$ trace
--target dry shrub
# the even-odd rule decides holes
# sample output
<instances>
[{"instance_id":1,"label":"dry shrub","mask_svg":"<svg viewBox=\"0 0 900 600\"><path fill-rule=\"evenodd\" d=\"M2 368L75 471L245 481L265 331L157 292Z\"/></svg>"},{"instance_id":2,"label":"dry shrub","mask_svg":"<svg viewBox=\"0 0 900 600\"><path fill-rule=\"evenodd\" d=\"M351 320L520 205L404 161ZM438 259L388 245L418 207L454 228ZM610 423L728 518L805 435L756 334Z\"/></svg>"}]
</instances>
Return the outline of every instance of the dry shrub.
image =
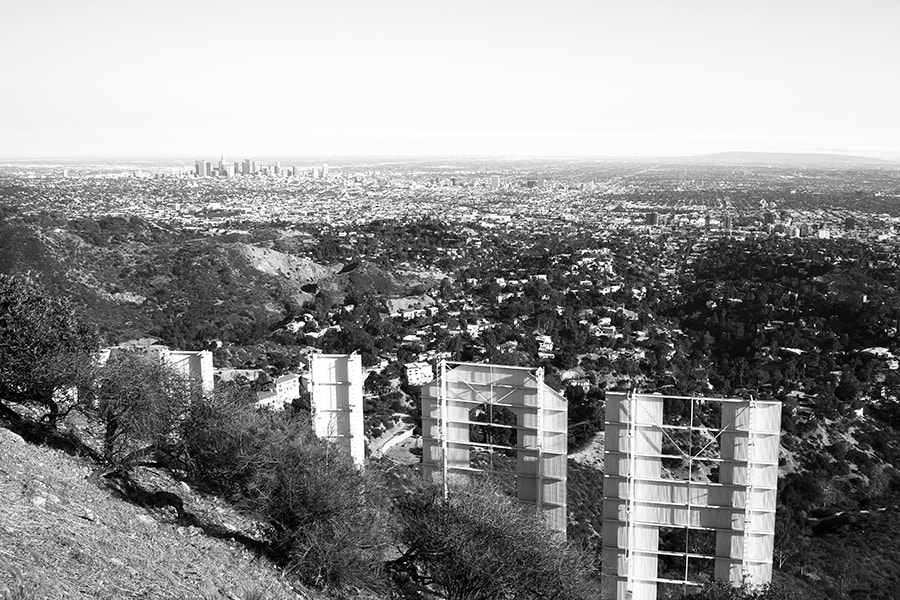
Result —
<instances>
[{"instance_id":1,"label":"dry shrub","mask_svg":"<svg viewBox=\"0 0 900 600\"><path fill-rule=\"evenodd\" d=\"M271 440L264 450L265 467L257 472L250 483L252 495L247 499L256 513L265 515L271 530L271 539L276 553L292 571L304 581L316 585L378 587L389 530L381 483L359 472L346 453L315 437L306 423L294 421L280 431L281 435Z\"/></svg>"},{"instance_id":2,"label":"dry shrub","mask_svg":"<svg viewBox=\"0 0 900 600\"><path fill-rule=\"evenodd\" d=\"M224 392L217 391L213 397L202 398L192 403L181 426L181 455L186 469L193 480L208 490L231 498L240 499L246 495L248 482L262 466L261 453L273 428L274 418L267 412L258 412L253 406L254 399L239 389L230 389Z\"/></svg>"},{"instance_id":3,"label":"dry shrub","mask_svg":"<svg viewBox=\"0 0 900 600\"><path fill-rule=\"evenodd\" d=\"M0 600L34 600L39 597L36 585L25 582L21 575L16 574L10 584L6 586L0 587Z\"/></svg>"},{"instance_id":4,"label":"dry shrub","mask_svg":"<svg viewBox=\"0 0 900 600\"><path fill-rule=\"evenodd\" d=\"M193 399L199 397L199 391L185 376L157 359L134 353L124 353L112 358L96 372L85 407L86 411L96 413L103 425L103 457L114 468L125 471L143 460L160 458L169 451L174 442L178 427Z\"/></svg>"},{"instance_id":5,"label":"dry shrub","mask_svg":"<svg viewBox=\"0 0 900 600\"><path fill-rule=\"evenodd\" d=\"M684 596L684 600L797 600L798 596L779 586L771 584L755 587L744 584L737 586L725 581L713 581L705 583L703 587Z\"/></svg>"},{"instance_id":6,"label":"dry shrub","mask_svg":"<svg viewBox=\"0 0 900 600\"><path fill-rule=\"evenodd\" d=\"M408 550L398 563L406 568L404 575L441 593L451 600L536 599L556 599L563 600L599 597L599 587L595 569L587 555L575 545L555 540L544 526L538 513L506 497L491 481L478 481L469 486L452 490L449 500L444 500L440 491L434 486L426 485L400 503L401 538Z\"/></svg>"},{"instance_id":7,"label":"dry shrub","mask_svg":"<svg viewBox=\"0 0 900 600\"><path fill-rule=\"evenodd\" d=\"M372 475L365 475L355 467L347 454L315 436L307 419L301 416L258 411L238 397L232 395L194 403L184 424L183 440L189 473L208 488L227 495L266 524L273 557L305 583L336 588L362 587L374 590L382 585L381 571L390 537L390 522L383 484Z\"/></svg>"}]
</instances>

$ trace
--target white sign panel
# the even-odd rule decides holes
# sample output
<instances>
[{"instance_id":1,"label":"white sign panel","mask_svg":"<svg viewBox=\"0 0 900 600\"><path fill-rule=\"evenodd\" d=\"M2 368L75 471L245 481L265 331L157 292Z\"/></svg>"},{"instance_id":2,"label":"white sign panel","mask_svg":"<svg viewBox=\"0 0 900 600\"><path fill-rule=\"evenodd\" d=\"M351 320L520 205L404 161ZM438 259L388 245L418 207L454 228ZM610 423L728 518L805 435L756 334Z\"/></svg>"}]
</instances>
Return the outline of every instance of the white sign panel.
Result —
<instances>
[{"instance_id":1,"label":"white sign panel","mask_svg":"<svg viewBox=\"0 0 900 600\"><path fill-rule=\"evenodd\" d=\"M362 467L365 460L365 448L363 406L363 376L360 356L355 354L345 355L320 355L313 355L310 368L311 374L311 407L314 430L318 437L329 440L349 453L355 464Z\"/></svg>"},{"instance_id":2,"label":"white sign panel","mask_svg":"<svg viewBox=\"0 0 900 600\"><path fill-rule=\"evenodd\" d=\"M423 471L447 488L451 482L464 482L470 474L482 472L506 473L514 475L518 500L538 507L543 513L549 528L564 535L566 530L567 422L567 403L561 395L543 384L543 370L499 365L441 362L437 379L422 392ZM507 455L515 455L515 467L503 472L494 464ZM474 426L487 434L478 441L471 439ZM481 456L485 464L475 462ZM495 418L503 412L505 419Z\"/></svg>"},{"instance_id":3,"label":"white sign panel","mask_svg":"<svg viewBox=\"0 0 900 600\"><path fill-rule=\"evenodd\" d=\"M762 584L771 581L780 434L781 402L775 401L699 398L608 392L606 396L603 549L603 597L607 600L656 600L659 586L672 586L685 590L707 577L737 583Z\"/></svg>"}]
</instances>

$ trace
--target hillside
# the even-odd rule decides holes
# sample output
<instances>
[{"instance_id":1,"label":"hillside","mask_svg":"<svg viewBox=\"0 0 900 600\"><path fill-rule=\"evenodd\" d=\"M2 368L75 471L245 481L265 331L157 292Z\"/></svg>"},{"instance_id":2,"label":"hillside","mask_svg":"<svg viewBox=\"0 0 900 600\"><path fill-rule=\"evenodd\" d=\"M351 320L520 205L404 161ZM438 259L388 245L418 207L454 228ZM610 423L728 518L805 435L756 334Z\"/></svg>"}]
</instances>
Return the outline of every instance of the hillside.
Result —
<instances>
[{"instance_id":1,"label":"hillside","mask_svg":"<svg viewBox=\"0 0 900 600\"><path fill-rule=\"evenodd\" d=\"M309 591L295 592L276 568L238 543L206 537L198 528L179 526L168 511L144 509L116 498L110 491L90 481L91 463L55 450L28 444L15 434L0 427L0 539L0 597L4 588L20 584L36 591L36 598L100 599L109 598L196 599L268 599L325 598Z\"/></svg>"},{"instance_id":2,"label":"hillside","mask_svg":"<svg viewBox=\"0 0 900 600\"><path fill-rule=\"evenodd\" d=\"M445 275L437 270L386 269L368 260L348 262L335 256L319 259L311 258L305 244L297 242L297 232L260 230L256 232L201 234L188 229L155 224L133 217L106 217L96 220L64 220L54 216L25 217L0 213L0 273L31 273L53 292L73 299L94 321L110 344L150 334L178 347L197 348L213 338L239 344L259 343L273 325L298 313L303 304L312 305L319 291L333 303L342 302L347 294L399 297L413 293L419 286L436 284Z\"/></svg>"},{"instance_id":3,"label":"hillside","mask_svg":"<svg viewBox=\"0 0 900 600\"><path fill-rule=\"evenodd\" d=\"M381 376L366 380L367 428L381 430L397 411L415 411L419 391L403 383L402 364L428 356L545 368L548 385L564 391L570 404L570 425L577 424L569 481L570 537L596 548L602 527L602 436L591 437L602 429L604 389L640 388L680 395L755 396L783 401L776 554L777 575L812 599L856 589L858 597L887 598L896 582L883 574L885 558L897 555L893 536L864 536L869 527L893 532L900 521L893 507L900 485L900 382L897 293L900 287L894 252L852 239L728 239L684 242L618 237L606 241L601 253L590 235L522 239L510 232L469 240L434 222L406 224L379 222L346 232L323 230L309 236L262 231L204 236L194 231L166 230L137 219L93 223L45 222L24 216L0 222L11 235L0 241L0 271L36 271L55 293L76 297L107 334L146 324L143 333L157 335L173 346L190 347L212 338L225 341L214 356L218 366L255 366L276 375L298 363L311 346L326 353L360 352L366 366L383 364ZM852 564L877 564L875 569L858 573L852 586L834 570L830 554L840 554ZM433 316L390 318L386 311L433 302L439 311ZM860 518L826 530L819 520L852 513ZM540 359L537 335L552 338L553 358ZM302 325L297 331L278 327L288 322Z\"/></svg>"}]
</instances>

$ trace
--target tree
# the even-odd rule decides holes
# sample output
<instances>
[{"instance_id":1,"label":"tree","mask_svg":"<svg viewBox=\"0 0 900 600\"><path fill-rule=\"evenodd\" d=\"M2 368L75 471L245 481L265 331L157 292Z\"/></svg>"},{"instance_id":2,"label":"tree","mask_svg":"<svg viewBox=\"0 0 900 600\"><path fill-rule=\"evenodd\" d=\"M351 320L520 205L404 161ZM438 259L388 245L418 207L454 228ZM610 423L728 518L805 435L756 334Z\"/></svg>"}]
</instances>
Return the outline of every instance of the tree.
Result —
<instances>
[{"instance_id":1,"label":"tree","mask_svg":"<svg viewBox=\"0 0 900 600\"><path fill-rule=\"evenodd\" d=\"M581 386L567 386L564 392L565 397L569 407L568 414L569 433L568 440L568 447L570 452L579 449L592 439L594 435L603 426L603 409L605 398L605 390L593 386L586 394Z\"/></svg>"},{"instance_id":2,"label":"tree","mask_svg":"<svg viewBox=\"0 0 900 600\"><path fill-rule=\"evenodd\" d=\"M148 458L159 459L173 443L174 436L194 397L200 395L200 390L191 384L186 377L157 359L136 353L124 353L111 357L107 363L98 369L90 390L91 407L84 407L90 412L96 412L103 426L103 457L109 465L118 471L126 472L133 466Z\"/></svg>"},{"instance_id":3,"label":"tree","mask_svg":"<svg viewBox=\"0 0 900 600\"><path fill-rule=\"evenodd\" d=\"M840 381L833 393L842 404L841 409L842 413L848 412L853 409L857 408L857 402L860 392L860 383L851 371L845 368L842 372Z\"/></svg>"},{"instance_id":4,"label":"tree","mask_svg":"<svg viewBox=\"0 0 900 600\"><path fill-rule=\"evenodd\" d=\"M373 370L367 377L364 383L364 387L366 391L380 396L390 393L392 390L391 382L389 378L383 374Z\"/></svg>"},{"instance_id":5,"label":"tree","mask_svg":"<svg viewBox=\"0 0 900 600\"><path fill-rule=\"evenodd\" d=\"M27 276L0 274L0 409L7 417L17 420L19 415L8 404L38 405L47 411L44 417L52 428L75 404L66 402L64 393L82 382L90 369L92 353L98 349L98 339L95 331L78 317L74 308L67 299L50 295L44 288Z\"/></svg>"}]
</instances>

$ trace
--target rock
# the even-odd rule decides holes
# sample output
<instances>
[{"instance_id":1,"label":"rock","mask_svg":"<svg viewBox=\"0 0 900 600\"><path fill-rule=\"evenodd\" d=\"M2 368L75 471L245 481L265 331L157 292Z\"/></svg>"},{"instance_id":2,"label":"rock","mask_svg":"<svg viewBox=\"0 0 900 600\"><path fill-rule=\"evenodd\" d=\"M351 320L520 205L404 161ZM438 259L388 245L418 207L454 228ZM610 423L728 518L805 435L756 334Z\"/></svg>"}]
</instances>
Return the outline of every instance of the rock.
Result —
<instances>
[{"instance_id":1,"label":"rock","mask_svg":"<svg viewBox=\"0 0 900 600\"><path fill-rule=\"evenodd\" d=\"M34 496L31 500L32 505L39 508L44 506L45 505L47 500L44 497L40 496Z\"/></svg>"},{"instance_id":2,"label":"rock","mask_svg":"<svg viewBox=\"0 0 900 600\"><path fill-rule=\"evenodd\" d=\"M191 492L191 487L190 489L189 485L182 481L182 482L178 483L184 492L189 493Z\"/></svg>"},{"instance_id":3,"label":"rock","mask_svg":"<svg viewBox=\"0 0 900 600\"><path fill-rule=\"evenodd\" d=\"M6 445L17 446L22 446L26 443L22 437L15 433L5 428L0 428L0 446Z\"/></svg>"},{"instance_id":4,"label":"rock","mask_svg":"<svg viewBox=\"0 0 900 600\"><path fill-rule=\"evenodd\" d=\"M53 503L57 503L57 505L60 501L60 498L54 494L48 492L47 496L47 500Z\"/></svg>"},{"instance_id":5,"label":"rock","mask_svg":"<svg viewBox=\"0 0 900 600\"><path fill-rule=\"evenodd\" d=\"M139 515L137 518L138 523L146 527L151 528L156 528L157 524L155 520L149 516L143 515Z\"/></svg>"},{"instance_id":6,"label":"rock","mask_svg":"<svg viewBox=\"0 0 900 600\"><path fill-rule=\"evenodd\" d=\"M92 522L96 521L96 518L93 512L89 509L85 509L84 514L81 515L81 518L85 519Z\"/></svg>"}]
</instances>

